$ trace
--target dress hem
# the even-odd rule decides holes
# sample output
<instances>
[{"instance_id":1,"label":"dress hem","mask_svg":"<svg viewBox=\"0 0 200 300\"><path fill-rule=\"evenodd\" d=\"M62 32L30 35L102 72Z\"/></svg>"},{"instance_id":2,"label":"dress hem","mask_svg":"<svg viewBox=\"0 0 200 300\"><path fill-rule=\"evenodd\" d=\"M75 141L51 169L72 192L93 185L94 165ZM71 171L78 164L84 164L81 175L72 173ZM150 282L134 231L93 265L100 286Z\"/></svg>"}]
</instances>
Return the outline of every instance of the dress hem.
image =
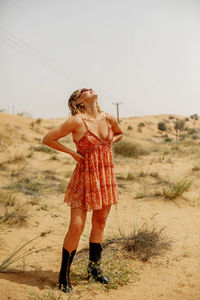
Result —
<instances>
[{"instance_id":1,"label":"dress hem","mask_svg":"<svg viewBox=\"0 0 200 300\"><path fill-rule=\"evenodd\" d=\"M109 204L107 205L102 205L102 207L100 208L91 208L93 207L89 208L85 208L78 206L73 207L69 202L65 201L63 202L67 204L65 205L67 205L72 208L79 208L83 210L87 210L85 211L90 212L93 210L101 210L102 208L107 206L118 205L118 202Z\"/></svg>"}]
</instances>

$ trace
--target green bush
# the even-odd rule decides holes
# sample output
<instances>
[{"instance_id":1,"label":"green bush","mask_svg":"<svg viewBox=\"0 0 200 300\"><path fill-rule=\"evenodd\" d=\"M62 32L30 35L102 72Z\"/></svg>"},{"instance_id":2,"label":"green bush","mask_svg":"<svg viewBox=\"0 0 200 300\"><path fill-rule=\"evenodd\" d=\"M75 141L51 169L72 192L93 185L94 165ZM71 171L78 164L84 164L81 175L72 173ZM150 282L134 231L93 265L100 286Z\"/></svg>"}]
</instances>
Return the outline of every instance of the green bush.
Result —
<instances>
[{"instance_id":1,"label":"green bush","mask_svg":"<svg viewBox=\"0 0 200 300\"><path fill-rule=\"evenodd\" d=\"M113 148L115 154L122 155L120 156L127 157L137 157L141 155L149 155L150 153L149 149L145 149L144 146L142 146L138 144L134 143L134 144L130 142L126 141L121 141L117 143L116 143Z\"/></svg>"}]
</instances>

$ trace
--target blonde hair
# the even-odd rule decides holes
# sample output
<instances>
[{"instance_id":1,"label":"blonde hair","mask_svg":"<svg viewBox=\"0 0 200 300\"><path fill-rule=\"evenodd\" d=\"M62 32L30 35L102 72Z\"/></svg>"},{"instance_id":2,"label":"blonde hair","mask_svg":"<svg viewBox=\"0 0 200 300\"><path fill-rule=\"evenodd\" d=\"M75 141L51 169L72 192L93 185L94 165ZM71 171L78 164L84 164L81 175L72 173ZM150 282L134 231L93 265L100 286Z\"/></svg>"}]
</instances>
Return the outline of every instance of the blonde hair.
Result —
<instances>
[{"instance_id":1,"label":"blonde hair","mask_svg":"<svg viewBox=\"0 0 200 300\"><path fill-rule=\"evenodd\" d=\"M72 116L73 116L79 113L83 113L85 112L85 108L84 105L78 104L78 101L80 94L81 89L74 91L71 95L68 100L68 106L70 110ZM102 111L98 103L96 101L96 104L98 112L102 112Z\"/></svg>"}]
</instances>

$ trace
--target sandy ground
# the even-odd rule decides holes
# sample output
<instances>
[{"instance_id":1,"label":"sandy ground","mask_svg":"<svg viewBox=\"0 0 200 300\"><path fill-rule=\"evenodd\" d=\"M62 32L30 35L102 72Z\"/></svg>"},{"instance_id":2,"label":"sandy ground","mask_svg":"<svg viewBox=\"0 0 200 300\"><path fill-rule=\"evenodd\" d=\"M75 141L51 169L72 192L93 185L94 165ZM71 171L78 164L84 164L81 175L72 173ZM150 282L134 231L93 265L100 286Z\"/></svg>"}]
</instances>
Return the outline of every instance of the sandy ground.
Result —
<instances>
[{"instance_id":1,"label":"sandy ground","mask_svg":"<svg viewBox=\"0 0 200 300\"><path fill-rule=\"evenodd\" d=\"M136 223L149 222L153 215L156 224L160 227L164 226L166 234L174 240L173 247L162 256L154 257L146 262L135 260L135 268L139 273L138 279L107 293L102 291L86 289L82 294L81 299L125 299L148 300L152 299L181 300L187 299L194 300L200 299L200 207L199 170L194 171L192 167L200 167L200 144L199 139L189 139L188 144L183 142L178 151L173 151L168 144L162 142L161 134L157 129L157 123L161 121L168 121L168 126L172 128L168 132L169 137L175 138L175 132L173 128L173 119L169 119L169 115L159 115L155 116L135 117L120 120L120 125L124 133L124 140L139 143L144 147L155 147L158 151L153 151L148 155L144 155L137 158L124 158L114 154L115 170L120 191L120 200L117 207L113 206L107 221L105 232L105 240L119 233L119 227L128 234ZM65 181L65 188L76 163L70 156L57 151L57 160L49 159L53 155L29 148L40 146L42 136L52 127L61 123L65 119L43 120L37 124L35 119L0 113L0 157L1 175L0 189L5 192L4 187L16 180L18 171L27 176L34 176L41 182L48 181L52 183L49 189L44 190L38 204L32 205L33 196L19 192L15 193L17 199L27 211L28 216L27 223L22 226L9 226L5 224L0 225L0 263L16 248L20 241L27 242L43 232L50 232L47 236L39 240L39 244L35 244L35 249L51 246L47 251L35 253L11 265L8 271L0 274L0 300L9 299L15 300L32 299L29 295L30 290L39 295L43 294L45 286L49 286L54 291L57 282L60 265L63 240L68 228L70 209L64 202L64 192L57 189L59 183ZM167 182L172 182L186 177L191 178L193 183L189 190L173 200L166 200L160 196L154 198L153 194L155 189L159 190ZM78 251L87 246L91 225L91 213L88 213L85 230L80 242ZM71 136L67 136L60 141L75 150L75 146L71 140ZM51 170L56 177L56 180L44 179L44 170ZM200 129L200 121L188 120L187 127ZM129 181L121 179L131 170L136 175L136 179ZM74 295L71 299L78 299L79 286L74 286ZM56 290L55 295L62 295L62 299L68 299L68 295ZM142 122L146 125L138 132L138 124ZM159 179L149 175L159 173ZM141 171L145 173L144 177L138 176ZM183 120L184 116L172 115ZM46 204L48 208L43 210L41 206ZM142 193L143 197L137 198L138 193ZM127 126L132 126L133 130L128 130ZM21 159L15 160L17 154Z\"/></svg>"}]
</instances>

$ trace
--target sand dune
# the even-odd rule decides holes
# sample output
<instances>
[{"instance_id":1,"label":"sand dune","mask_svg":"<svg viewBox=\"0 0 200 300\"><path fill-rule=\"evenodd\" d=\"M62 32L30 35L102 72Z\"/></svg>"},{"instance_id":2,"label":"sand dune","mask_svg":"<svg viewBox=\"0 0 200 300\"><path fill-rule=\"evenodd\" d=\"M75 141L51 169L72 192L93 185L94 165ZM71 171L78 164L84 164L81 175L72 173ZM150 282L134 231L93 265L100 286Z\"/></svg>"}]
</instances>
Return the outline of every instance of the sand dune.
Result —
<instances>
[{"instance_id":1,"label":"sand dune","mask_svg":"<svg viewBox=\"0 0 200 300\"><path fill-rule=\"evenodd\" d=\"M141 224L145 220L149 223L152 215L156 214L155 221L157 226L165 226L165 233L174 240L173 247L162 256L153 257L146 262L132 259L131 268L135 268L139 273L138 277L127 284L107 292L98 288L94 289L84 280L78 285L72 280L74 287L74 295L71 299L78 299L78 294L83 299L120 299L153 300L157 299L174 300L195 300L200 299L200 193L199 185L200 167L200 121L185 116L164 114L150 116L123 118L119 121L124 134L123 141L139 145L143 149L147 150L148 154L135 157L124 157L114 153L114 148L118 143L113 148L116 175L120 191L120 199L117 209L113 206L106 225L105 234L105 240L119 234L119 226L128 234L132 231L135 223ZM0 184L1 196L11 192L15 198L15 207L10 204L6 208L10 211L19 204L24 211L25 221L19 211L15 221L10 225L2 221L5 210L2 205L3 200L0 201L1 208L0 219L0 264L16 248L20 241L27 242L43 232L50 232L47 236L41 239L39 245L35 245L33 249L48 247L46 251L35 253L9 266L7 272L0 273L0 299L10 299L14 300L33 299L29 294L30 289L42 297L45 286L49 286L56 296L62 295L63 299L69 299L61 291L55 290L60 266L62 244L69 222L70 209L64 202L64 193L71 174L77 162L69 155L58 151L48 153L41 150L41 139L48 130L64 121L64 119L46 119L38 120L10 114L0 113ZM155 191L160 192L174 183L185 178L192 179L192 186L181 195L171 200L167 200L160 194L155 195ZM78 250L88 246L88 238L90 230L91 213L88 213L85 230L80 242ZM176 141L177 132L174 128L175 119L185 120L185 129L178 133L181 140ZM65 145L76 150L70 135L59 140ZM168 130L161 132L158 128L158 122L165 122ZM127 175L131 171L134 175L133 180L127 180ZM23 183L21 190L16 188L17 181ZM167 137L172 142L163 142ZM32 182L31 187L25 184Z\"/></svg>"}]
</instances>

